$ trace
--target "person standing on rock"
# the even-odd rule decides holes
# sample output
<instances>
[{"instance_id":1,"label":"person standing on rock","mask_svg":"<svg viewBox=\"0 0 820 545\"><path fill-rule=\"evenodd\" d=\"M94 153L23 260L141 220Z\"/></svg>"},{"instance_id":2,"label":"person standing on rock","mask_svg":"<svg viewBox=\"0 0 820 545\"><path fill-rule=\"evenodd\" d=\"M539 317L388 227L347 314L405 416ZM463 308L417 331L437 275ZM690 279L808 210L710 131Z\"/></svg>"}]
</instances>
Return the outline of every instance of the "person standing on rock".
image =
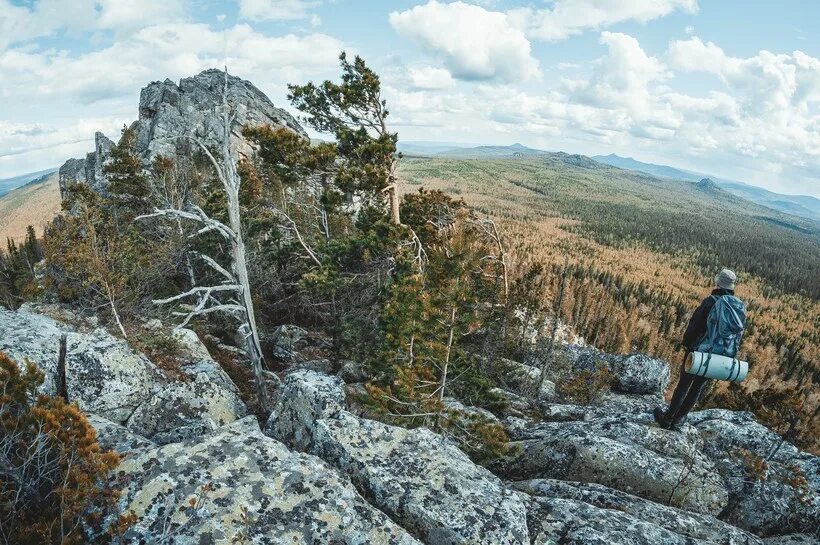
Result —
<instances>
[{"instance_id":1,"label":"person standing on rock","mask_svg":"<svg viewBox=\"0 0 820 545\"><path fill-rule=\"evenodd\" d=\"M720 353L730 357L735 356L741 339L745 322L745 304L733 295L737 279L735 272L724 268L715 277L715 287L710 295L703 300L690 319L683 337L682 345L688 353L696 351ZM686 418L701 396L708 378L685 372L685 362L681 369L679 380L668 408L665 412L660 408L654 409L654 418L661 427L668 429L679 430ZM716 302L723 297L730 298L729 304L738 310L738 322L735 328L724 328L728 331L734 331L732 342L727 342L723 339L713 338L722 328L710 326L721 318L713 312ZM714 346L730 348L714 352Z\"/></svg>"}]
</instances>

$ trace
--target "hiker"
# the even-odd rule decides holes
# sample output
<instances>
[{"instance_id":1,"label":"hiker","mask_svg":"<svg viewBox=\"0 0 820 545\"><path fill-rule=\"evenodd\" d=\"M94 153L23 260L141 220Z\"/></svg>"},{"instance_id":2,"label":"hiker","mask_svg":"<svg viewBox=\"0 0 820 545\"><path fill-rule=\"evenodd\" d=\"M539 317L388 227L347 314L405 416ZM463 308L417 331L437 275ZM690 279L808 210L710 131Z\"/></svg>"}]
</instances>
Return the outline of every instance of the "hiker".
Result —
<instances>
[{"instance_id":1,"label":"hiker","mask_svg":"<svg viewBox=\"0 0 820 545\"><path fill-rule=\"evenodd\" d=\"M683 346L686 350L686 355L696 351L735 357L741 340L745 323L745 306L741 300L733 296L737 277L730 269L722 269L715 277L715 287L710 296L704 299L691 317L683 337ZM699 399L709 379L686 372L686 356L668 410L654 409L654 418L662 428L679 430L687 416ZM714 312L716 304L722 297L727 305L720 305L721 310L728 308L729 317L723 316L724 312Z\"/></svg>"}]
</instances>

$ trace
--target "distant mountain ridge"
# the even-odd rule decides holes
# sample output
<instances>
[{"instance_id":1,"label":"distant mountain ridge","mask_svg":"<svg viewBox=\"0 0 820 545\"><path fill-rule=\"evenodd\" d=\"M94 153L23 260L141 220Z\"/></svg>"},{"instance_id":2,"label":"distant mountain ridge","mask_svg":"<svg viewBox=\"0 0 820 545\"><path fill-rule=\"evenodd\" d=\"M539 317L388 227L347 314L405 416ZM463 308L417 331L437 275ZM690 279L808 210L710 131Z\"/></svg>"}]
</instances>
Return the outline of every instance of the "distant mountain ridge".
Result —
<instances>
[{"instance_id":1,"label":"distant mountain ridge","mask_svg":"<svg viewBox=\"0 0 820 545\"><path fill-rule=\"evenodd\" d=\"M813 220L820 221L820 199L811 196L801 195L784 195L742 182L710 176L669 166L642 162L629 157L622 157L615 154L592 156L596 161L623 169L638 171L657 176L694 182L699 182L706 178L710 179L719 187L733 194L775 210Z\"/></svg>"},{"instance_id":2,"label":"distant mountain ridge","mask_svg":"<svg viewBox=\"0 0 820 545\"><path fill-rule=\"evenodd\" d=\"M5 179L0 179L0 196L2 196L17 188L42 178L56 171L58 168L52 168L34 172L28 173Z\"/></svg>"}]
</instances>

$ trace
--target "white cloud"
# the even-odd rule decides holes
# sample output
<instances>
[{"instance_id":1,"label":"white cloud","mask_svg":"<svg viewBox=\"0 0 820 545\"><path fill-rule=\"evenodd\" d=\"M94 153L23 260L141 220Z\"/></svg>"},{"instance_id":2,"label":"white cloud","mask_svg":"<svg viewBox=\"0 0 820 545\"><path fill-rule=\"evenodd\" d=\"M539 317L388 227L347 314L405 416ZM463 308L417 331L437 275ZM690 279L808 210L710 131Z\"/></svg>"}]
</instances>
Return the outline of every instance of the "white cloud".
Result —
<instances>
[{"instance_id":1,"label":"white cloud","mask_svg":"<svg viewBox=\"0 0 820 545\"><path fill-rule=\"evenodd\" d=\"M412 66L407 69L407 75L413 88L427 90L447 89L455 86L455 81L447 69L427 66Z\"/></svg>"},{"instance_id":2,"label":"white cloud","mask_svg":"<svg viewBox=\"0 0 820 545\"><path fill-rule=\"evenodd\" d=\"M138 28L150 24L182 20L186 18L186 0L97 0L99 15L97 22L98 28L111 29L121 29Z\"/></svg>"},{"instance_id":3,"label":"white cloud","mask_svg":"<svg viewBox=\"0 0 820 545\"><path fill-rule=\"evenodd\" d=\"M141 0L137 2L133 0L72 0L70 6L63 0L38 0L29 7L11 4L9 0L0 0L0 51L12 44L50 35L61 30L74 34L96 30L108 30L125 31L140 28L149 24L185 20L187 0Z\"/></svg>"},{"instance_id":4,"label":"white cloud","mask_svg":"<svg viewBox=\"0 0 820 545\"><path fill-rule=\"evenodd\" d=\"M72 119L62 124L48 123L14 123L0 120L0 172L15 173L29 172L48 167L59 166L67 157L81 157L93 148L93 136L95 131L104 131L116 141L123 124L132 120L121 117L109 116L103 117Z\"/></svg>"},{"instance_id":5,"label":"white cloud","mask_svg":"<svg viewBox=\"0 0 820 545\"><path fill-rule=\"evenodd\" d=\"M679 9L692 13L698 10L697 0L631 0L627 2L620 0L556 0L550 9L519 8L509 11L510 19L519 27L525 29L530 37L548 41L558 41L591 29L605 28L624 21L633 20L640 22L645 22L665 16Z\"/></svg>"},{"instance_id":6,"label":"white cloud","mask_svg":"<svg viewBox=\"0 0 820 545\"><path fill-rule=\"evenodd\" d=\"M596 61L593 74L589 81L575 89L573 95L579 102L610 108L626 107L637 119L646 119L653 110L653 100L649 85L667 78L669 74L664 65L657 59L646 54L636 39L626 34L604 31L601 35L600 42L608 47L607 55Z\"/></svg>"},{"instance_id":7,"label":"white cloud","mask_svg":"<svg viewBox=\"0 0 820 545\"><path fill-rule=\"evenodd\" d=\"M335 68L338 54L344 47L340 41L324 34L268 36L259 33L246 25L237 25L223 31L213 31L208 25L197 23L169 23L146 27L103 49L76 55L54 50L36 51L13 49L0 53L0 80L4 81L0 94L6 100L24 100L24 96L51 96L70 97L82 104L115 97L134 90L154 79L178 78L194 74L204 69L227 64L231 71L260 85L300 81L317 73L324 73Z\"/></svg>"},{"instance_id":8,"label":"white cloud","mask_svg":"<svg viewBox=\"0 0 820 545\"><path fill-rule=\"evenodd\" d=\"M523 81L540 76L538 62L531 54L531 45L522 31L511 26L505 14L462 2L444 4L431 0L427 4L417 6L402 12L392 12L389 17L390 23L397 32L413 40L428 52L441 59L453 76L467 80Z\"/></svg>"},{"instance_id":9,"label":"white cloud","mask_svg":"<svg viewBox=\"0 0 820 545\"><path fill-rule=\"evenodd\" d=\"M309 19L314 26L318 25L320 21L316 15L310 11L321 3L317 1L305 0L239 0L239 14L241 18L249 20L294 20Z\"/></svg>"}]
</instances>

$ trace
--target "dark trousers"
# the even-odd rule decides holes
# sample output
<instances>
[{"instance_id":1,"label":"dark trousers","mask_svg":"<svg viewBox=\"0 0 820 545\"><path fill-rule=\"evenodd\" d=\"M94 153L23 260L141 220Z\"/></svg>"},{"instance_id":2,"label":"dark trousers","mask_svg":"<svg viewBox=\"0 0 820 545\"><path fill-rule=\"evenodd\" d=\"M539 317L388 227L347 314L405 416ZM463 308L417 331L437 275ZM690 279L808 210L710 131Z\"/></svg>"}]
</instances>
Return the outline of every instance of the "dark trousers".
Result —
<instances>
[{"instance_id":1,"label":"dark trousers","mask_svg":"<svg viewBox=\"0 0 820 545\"><path fill-rule=\"evenodd\" d=\"M668 418L676 420L684 418L692 409L699 399L708 380L707 378L687 373L682 368L681 371L679 381L675 389L668 409L666 414Z\"/></svg>"}]
</instances>

